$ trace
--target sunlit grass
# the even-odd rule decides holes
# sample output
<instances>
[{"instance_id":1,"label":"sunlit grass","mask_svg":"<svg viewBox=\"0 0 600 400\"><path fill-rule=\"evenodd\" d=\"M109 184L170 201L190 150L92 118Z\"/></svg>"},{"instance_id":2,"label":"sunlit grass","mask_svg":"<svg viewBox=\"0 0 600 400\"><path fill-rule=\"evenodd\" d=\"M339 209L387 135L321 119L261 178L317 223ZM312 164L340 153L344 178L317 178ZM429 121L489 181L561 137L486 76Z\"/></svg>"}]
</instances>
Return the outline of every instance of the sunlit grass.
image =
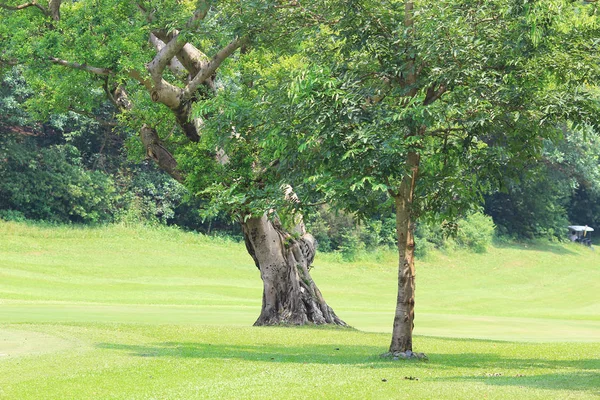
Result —
<instances>
[{"instance_id":1,"label":"sunlit grass","mask_svg":"<svg viewBox=\"0 0 600 400\"><path fill-rule=\"evenodd\" d=\"M260 308L261 288L260 275L241 244L163 228L104 227L100 228L44 227L0 222L0 398L20 399L111 398L117 399L258 398L424 398L483 399L536 398L543 399L598 398L600 394L600 256L583 246L551 244L507 245L490 249L487 254L435 253L417 263L417 306L415 350L429 354L429 362L390 361L378 358L388 347L396 290L396 261L393 251L364 256L352 263L341 263L336 255L318 255L312 274L328 301L343 319L357 329L289 328L251 328Z\"/></svg>"}]
</instances>

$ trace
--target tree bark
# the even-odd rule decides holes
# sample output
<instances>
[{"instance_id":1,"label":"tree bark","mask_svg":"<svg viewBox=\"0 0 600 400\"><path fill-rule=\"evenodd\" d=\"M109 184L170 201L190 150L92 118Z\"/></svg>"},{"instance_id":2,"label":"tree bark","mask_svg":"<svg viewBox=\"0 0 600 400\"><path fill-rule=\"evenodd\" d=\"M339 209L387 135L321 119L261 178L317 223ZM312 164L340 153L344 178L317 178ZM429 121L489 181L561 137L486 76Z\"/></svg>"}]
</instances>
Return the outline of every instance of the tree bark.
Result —
<instances>
[{"instance_id":1,"label":"tree bark","mask_svg":"<svg viewBox=\"0 0 600 400\"><path fill-rule=\"evenodd\" d=\"M420 156L414 152L410 152L407 157L407 165L410 170L410 174L404 177L401 183L399 192L394 195L396 214L396 221L399 261L397 302L393 327L392 339L389 352L394 353L412 351L412 334L414 323L415 288L414 243L412 214L411 210L413 202L414 191L418 175Z\"/></svg>"},{"instance_id":2,"label":"tree bark","mask_svg":"<svg viewBox=\"0 0 600 400\"><path fill-rule=\"evenodd\" d=\"M301 231L293 236L285 231L277 220L271 220L266 215L259 218L250 218L242 224L246 247L260 272L263 283L263 293L261 314L253 325L258 326L286 324L293 325L302 325L310 323L319 325L328 324L347 326L345 322L340 319L325 301L320 291L311 277L309 272L315 253L315 239L308 233Z\"/></svg>"}]
</instances>

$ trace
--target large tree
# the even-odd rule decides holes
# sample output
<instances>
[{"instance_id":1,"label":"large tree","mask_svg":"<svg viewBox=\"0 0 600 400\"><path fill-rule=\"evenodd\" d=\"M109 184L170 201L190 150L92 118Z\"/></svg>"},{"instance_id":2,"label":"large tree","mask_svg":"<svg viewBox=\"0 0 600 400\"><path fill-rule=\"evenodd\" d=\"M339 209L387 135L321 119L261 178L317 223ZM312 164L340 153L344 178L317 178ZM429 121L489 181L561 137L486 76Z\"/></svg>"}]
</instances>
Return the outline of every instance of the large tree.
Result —
<instances>
[{"instance_id":1,"label":"large tree","mask_svg":"<svg viewBox=\"0 0 600 400\"><path fill-rule=\"evenodd\" d=\"M278 60L280 68L263 79L272 86L268 93L257 94L254 103L269 119L249 124L262 127L263 137L283 154L281 165L300 192L312 190L352 211L359 213L373 207L374 192L386 192L395 206L399 262L397 305L389 354L411 356L415 298L414 223L420 217L452 218L482 203L482 193L498 187L508 173L520 173L524 166L540 157L544 139L559 140L563 123L598 126L598 86L600 67L596 46L599 26L597 5L588 2L500 0L481 2L455 0L433 1L386 1L354 0L334 2L322 15L320 29L307 33L302 56Z\"/></svg>"},{"instance_id":2,"label":"large tree","mask_svg":"<svg viewBox=\"0 0 600 400\"><path fill-rule=\"evenodd\" d=\"M277 161L251 152L244 153L244 162L234 164L235 154L225 154L203 137L203 127L207 120L220 118L220 113L192 115L193 106L213 97L226 82L217 75L226 62L255 45L268 44L284 34L292 22L305 20L305 9L298 4L264 1L241 3L234 1L136 1L126 2L110 0L90 1L50 0L46 3L7 1L0 1L0 66L20 65L37 95L29 100L30 109L42 118L50 112L70 111L91 114L108 99L114 105L114 119L127 128L138 132L146 154L175 179L187 185L196 193L208 196L209 192L197 186L198 181L217 180L227 191L239 188L240 181L249 188L260 185L260 177L269 173L269 165ZM260 271L264 286L262 310L256 325L326 323L345 325L327 304L308 272L315 254L314 239L305 231L300 215L291 218L294 223L284 227L266 196L261 197L246 196L242 201L224 202L234 206L227 210L242 224L248 250ZM273 193L283 199L279 203L294 202L293 191ZM177 162L180 150L184 152L182 166ZM226 177L208 172L222 171ZM232 131L221 131L221 135L229 136Z\"/></svg>"}]
</instances>

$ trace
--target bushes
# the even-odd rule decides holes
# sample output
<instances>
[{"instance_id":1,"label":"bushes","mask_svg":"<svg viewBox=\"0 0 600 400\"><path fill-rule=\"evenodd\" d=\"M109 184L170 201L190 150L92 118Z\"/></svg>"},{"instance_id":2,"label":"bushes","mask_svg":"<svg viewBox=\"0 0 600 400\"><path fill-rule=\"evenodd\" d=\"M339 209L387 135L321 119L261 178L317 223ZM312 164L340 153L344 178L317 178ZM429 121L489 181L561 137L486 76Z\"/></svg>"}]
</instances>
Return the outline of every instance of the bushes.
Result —
<instances>
[{"instance_id":1,"label":"bushes","mask_svg":"<svg viewBox=\"0 0 600 400\"><path fill-rule=\"evenodd\" d=\"M0 138L0 218L17 221L27 219L63 223L81 223L85 224L114 222L137 223L166 223L174 218L176 207L180 205L186 192L185 188L152 166L138 165L123 166L116 174L112 175L101 171L88 169L83 163L80 151L70 144L56 144L42 147L34 137L3 133Z\"/></svg>"},{"instance_id":2,"label":"bushes","mask_svg":"<svg viewBox=\"0 0 600 400\"><path fill-rule=\"evenodd\" d=\"M82 167L78 149L69 145L55 145L45 148L37 148L33 142L27 138L14 138L4 134L0 146L0 174L3 178L0 182L0 208L5 218L14 219L22 218L60 222L95 223L110 219L115 206L114 183L110 176L97 171L89 171Z\"/></svg>"},{"instance_id":3,"label":"bushes","mask_svg":"<svg viewBox=\"0 0 600 400\"><path fill-rule=\"evenodd\" d=\"M459 248L467 249L474 252L481 253L486 251L487 247L491 245L495 235L496 228L491 217L479 212L477 212L460 219L453 223L446 222L436 225L418 224L415 235L416 245L415 251L418 256L424 256L430 251L435 248L449 250L453 250Z\"/></svg>"},{"instance_id":4,"label":"bushes","mask_svg":"<svg viewBox=\"0 0 600 400\"><path fill-rule=\"evenodd\" d=\"M188 191L179 183L152 166L139 165L134 168L125 168L120 171L117 180L122 192L122 209L114 216L117 221L129 224L147 223L154 224L166 224L175 217L176 209Z\"/></svg>"},{"instance_id":5,"label":"bushes","mask_svg":"<svg viewBox=\"0 0 600 400\"><path fill-rule=\"evenodd\" d=\"M495 226L491 217L488 216L481 213L474 213L458 221L458 227L456 236L456 240L459 245L479 253L485 252L488 246L491 245L495 232Z\"/></svg>"},{"instance_id":6,"label":"bushes","mask_svg":"<svg viewBox=\"0 0 600 400\"><path fill-rule=\"evenodd\" d=\"M373 251L379 248L394 248L396 244L396 232L395 217L392 213L384 216L378 216L358 224L347 214L340 212L336 212L326 207L322 207L307 218L308 229L318 241L319 251L328 252L339 252L345 260L353 261L361 251ZM416 246L415 251L418 256L424 256L435 248L448 250L462 248L477 252L485 252L487 248L492 242L496 229L491 217L481 213L474 213L453 223L444 223L435 225L423 223L417 225L415 235Z\"/></svg>"}]
</instances>

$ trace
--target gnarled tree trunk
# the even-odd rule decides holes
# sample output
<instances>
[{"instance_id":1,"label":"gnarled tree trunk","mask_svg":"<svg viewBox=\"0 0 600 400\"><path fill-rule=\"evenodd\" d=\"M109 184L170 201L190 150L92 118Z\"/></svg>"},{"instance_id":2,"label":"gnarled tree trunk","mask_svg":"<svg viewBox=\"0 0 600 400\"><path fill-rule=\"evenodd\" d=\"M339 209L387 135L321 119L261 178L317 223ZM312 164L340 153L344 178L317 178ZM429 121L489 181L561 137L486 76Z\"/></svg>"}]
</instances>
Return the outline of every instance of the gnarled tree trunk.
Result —
<instances>
[{"instance_id":1,"label":"gnarled tree trunk","mask_svg":"<svg viewBox=\"0 0 600 400\"><path fill-rule=\"evenodd\" d=\"M287 324L300 325L308 323L346 325L327 304L311 277L309 272L315 253L315 239L306 233L301 222L297 238L284 231L279 222L264 216L260 218L251 218L242 224L247 248L260 271L264 286L262 311L255 325L266 325ZM169 33L159 30L150 33L150 41L157 49L157 55L146 67L151 79L140 79L151 93L152 100L168 107L187 138L194 142L200 139L200 122L191 117L191 104L198 98L200 85L205 85L209 91L214 90L214 74L221 63L246 42L246 38L237 38L224 47L211 59L190 44L181 39L177 31ZM144 124L139 135L149 157L178 181L183 182L184 177L178 167L175 159L163 145L155 129ZM168 67L175 76L183 79L184 89L164 79L164 70ZM127 106L119 104L119 100L126 99L126 94L116 92L110 96L117 107L129 109L132 105L127 101ZM200 7L190 21L202 20L209 9ZM220 149L214 155L223 163L227 163L227 157ZM286 196L293 197L291 187Z\"/></svg>"},{"instance_id":2,"label":"gnarled tree trunk","mask_svg":"<svg viewBox=\"0 0 600 400\"><path fill-rule=\"evenodd\" d=\"M246 246L260 272L263 283L263 294L261 314L254 325L258 326L283 324L300 325L309 323L320 324L331 324L346 326L345 322L338 318L334 312L325 301L320 291L312 279L309 272L315 253L315 239L301 228L295 237L284 231L277 219L271 220L266 215L259 218L250 218L242 224Z\"/></svg>"}]
</instances>

